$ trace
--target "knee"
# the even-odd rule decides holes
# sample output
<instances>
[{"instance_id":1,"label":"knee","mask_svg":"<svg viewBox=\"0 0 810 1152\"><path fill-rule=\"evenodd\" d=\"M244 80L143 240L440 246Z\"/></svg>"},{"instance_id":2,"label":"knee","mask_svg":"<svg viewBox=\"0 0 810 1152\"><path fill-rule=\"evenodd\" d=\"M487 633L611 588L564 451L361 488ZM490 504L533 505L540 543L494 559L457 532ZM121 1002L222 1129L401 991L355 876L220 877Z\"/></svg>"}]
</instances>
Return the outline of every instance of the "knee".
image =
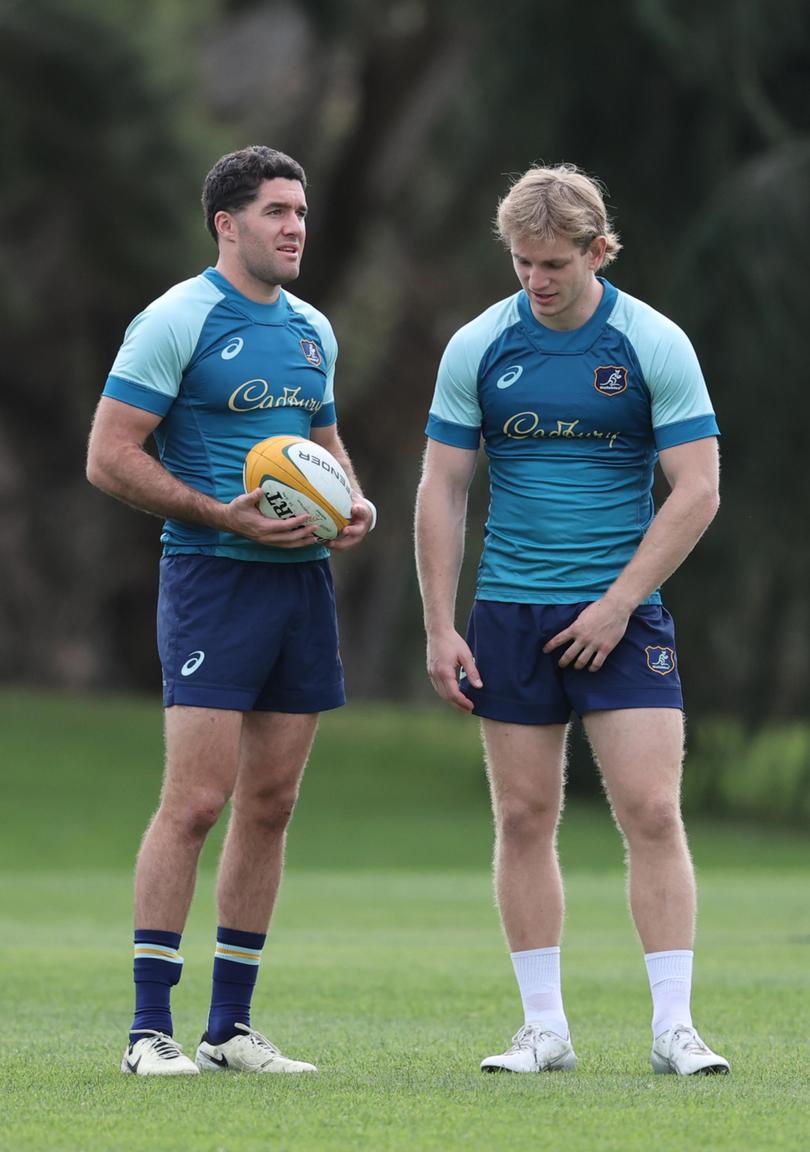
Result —
<instances>
[{"instance_id":1,"label":"knee","mask_svg":"<svg viewBox=\"0 0 810 1152\"><path fill-rule=\"evenodd\" d=\"M234 810L239 819L251 823L262 832L269 835L282 835L289 824L296 805L298 793L297 786L275 786L258 790L248 795L234 798Z\"/></svg>"},{"instance_id":2,"label":"knee","mask_svg":"<svg viewBox=\"0 0 810 1152\"><path fill-rule=\"evenodd\" d=\"M651 795L624 806L623 810L617 814L619 824L628 841L638 840L663 842L678 838L683 834L683 825L678 801L668 796L664 797Z\"/></svg>"},{"instance_id":3,"label":"knee","mask_svg":"<svg viewBox=\"0 0 810 1152\"><path fill-rule=\"evenodd\" d=\"M183 797L182 800L164 800L161 806L162 810L177 828L180 834L191 840L203 840L217 822L227 801L228 796L219 792L206 791Z\"/></svg>"},{"instance_id":4,"label":"knee","mask_svg":"<svg viewBox=\"0 0 810 1152\"><path fill-rule=\"evenodd\" d=\"M513 797L499 801L496 811L496 826L500 839L511 841L536 840L543 837L550 838L554 836L559 815L559 804L536 797Z\"/></svg>"}]
</instances>

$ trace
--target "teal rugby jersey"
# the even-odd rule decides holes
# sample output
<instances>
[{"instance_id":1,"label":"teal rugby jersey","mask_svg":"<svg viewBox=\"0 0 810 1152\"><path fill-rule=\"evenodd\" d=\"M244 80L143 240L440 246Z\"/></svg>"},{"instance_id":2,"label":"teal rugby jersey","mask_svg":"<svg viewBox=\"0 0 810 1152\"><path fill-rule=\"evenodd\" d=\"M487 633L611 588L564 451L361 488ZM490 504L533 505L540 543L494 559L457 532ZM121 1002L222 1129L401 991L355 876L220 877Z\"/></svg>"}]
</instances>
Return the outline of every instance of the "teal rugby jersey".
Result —
<instances>
[{"instance_id":1,"label":"teal rugby jersey","mask_svg":"<svg viewBox=\"0 0 810 1152\"><path fill-rule=\"evenodd\" d=\"M212 267L198 276L173 287L132 320L102 394L163 417L154 434L162 464L169 472L192 487L226 504L243 491L242 470L246 453L253 444L275 434L294 434L309 438L311 428L335 424L334 375L337 346L329 321L313 307L283 290L274 304L260 304L245 297ZM321 545L291 551L258 544L245 538L206 527L167 520L161 537L165 554L197 553L251 560L297 562L328 557L329 551Z\"/></svg>"},{"instance_id":2,"label":"teal rugby jersey","mask_svg":"<svg viewBox=\"0 0 810 1152\"><path fill-rule=\"evenodd\" d=\"M490 471L490 504L476 592L478 599L530 603L572 603L600 598L632 557L654 514L651 488L658 450L720 434L695 352L684 333L672 321L603 280L603 297L594 315L579 329L558 332L537 322L524 291L496 304L455 334L443 355L426 431L433 440L465 449L477 449L482 436ZM646 602L661 602L657 591Z\"/></svg>"}]
</instances>

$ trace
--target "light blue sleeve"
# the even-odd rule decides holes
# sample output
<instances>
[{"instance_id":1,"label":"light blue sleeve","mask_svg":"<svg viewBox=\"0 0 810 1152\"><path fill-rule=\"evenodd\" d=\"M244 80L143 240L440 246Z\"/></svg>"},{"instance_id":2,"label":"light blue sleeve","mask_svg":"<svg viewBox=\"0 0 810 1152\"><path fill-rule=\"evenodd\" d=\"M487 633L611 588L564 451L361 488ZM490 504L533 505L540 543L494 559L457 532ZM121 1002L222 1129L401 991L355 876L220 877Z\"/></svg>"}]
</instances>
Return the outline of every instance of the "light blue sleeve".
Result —
<instances>
[{"instance_id":1,"label":"light blue sleeve","mask_svg":"<svg viewBox=\"0 0 810 1152\"><path fill-rule=\"evenodd\" d=\"M684 332L674 323L647 305L621 292L609 323L624 333L635 351L651 398L652 425L658 450L695 440L720 435L710 398L694 348Z\"/></svg>"},{"instance_id":2,"label":"light blue sleeve","mask_svg":"<svg viewBox=\"0 0 810 1152\"><path fill-rule=\"evenodd\" d=\"M318 426L335 423L336 419L334 397L335 368L338 352L338 345L331 325L325 315L308 303L286 292L287 299L291 307L304 318L317 333L322 345L326 359L326 380L322 407L313 421L313 426ZM329 419L323 418L330 415Z\"/></svg>"},{"instance_id":3,"label":"light blue sleeve","mask_svg":"<svg viewBox=\"0 0 810 1152\"><path fill-rule=\"evenodd\" d=\"M223 298L223 294L205 277L197 277L174 287L151 304L130 323L121 347L112 366L103 394L158 414L165 416L178 393L183 374L193 355L203 326L212 308Z\"/></svg>"},{"instance_id":4,"label":"light blue sleeve","mask_svg":"<svg viewBox=\"0 0 810 1152\"><path fill-rule=\"evenodd\" d=\"M503 331L518 321L517 294L495 305L458 331L450 340L440 361L434 395L425 432L429 438L458 447L478 449L482 417L478 390L480 365L487 350Z\"/></svg>"}]
</instances>

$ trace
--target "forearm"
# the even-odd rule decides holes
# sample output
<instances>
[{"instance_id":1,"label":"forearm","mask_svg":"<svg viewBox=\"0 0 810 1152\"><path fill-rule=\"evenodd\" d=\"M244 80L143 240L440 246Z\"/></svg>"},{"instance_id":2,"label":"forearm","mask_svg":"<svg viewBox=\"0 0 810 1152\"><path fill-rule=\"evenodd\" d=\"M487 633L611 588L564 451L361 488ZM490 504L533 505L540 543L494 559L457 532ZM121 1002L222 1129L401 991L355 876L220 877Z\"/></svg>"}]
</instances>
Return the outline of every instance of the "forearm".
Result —
<instances>
[{"instance_id":1,"label":"forearm","mask_svg":"<svg viewBox=\"0 0 810 1152\"><path fill-rule=\"evenodd\" d=\"M461 668L471 684L480 688L481 678L470 648L455 628L455 608L458 582L463 558L468 489L474 473L477 453L443 444L429 438L423 464L423 473L417 494L415 524L416 561L427 637L427 671L433 686L441 698L460 711L469 713L474 705L460 690L458 673Z\"/></svg>"},{"instance_id":2,"label":"forearm","mask_svg":"<svg viewBox=\"0 0 810 1152\"><path fill-rule=\"evenodd\" d=\"M312 429L310 435L312 440L330 453L341 466L349 481L353 497L364 499L364 495L359 481L354 470L350 457L335 426L331 426L325 429Z\"/></svg>"},{"instance_id":3,"label":"forearm","mask_svg":"<svg viewBox=\"0 0 810 1152\"><path fill-rule=\"evenodd\" d=\"M415 524L416 564L423 606L425 629L429 636L435 632L454 628L455 608L458 583L464 552L464 539L468 493L423 481L418 491Z\"/></svg>"},{"instance_id":4,"label":"forearm","mask_svg":"<svg viewBox=\"0 0 810 1152\"><path fill-rule=\"evenodd\" d=\"M192 488L173 476L155 459L139 446L132 444L121 447L109 456L95 457L88 465L88 478L94 486L133 507L161 518L169 518L222 530L226 529L226 505Z\"/></svg>"},{"instance_id":5,"label":"forearm","mask_svg":"<svg viewBox=\"0 0 810 1152\"><path fill-rule=\"evenodd\" d=\"M718 506L716 493L711 490L682 490L675 488L658 511L635 554L607 592L605 598L619 604L628 614L644 601L679 568L714 519Z\"/></svg>"},{"instance_id":6,"label":"forearm","mask_svg":"<svg viewBox=\"0 0 810 1152\"><path fill-rule=\"evenodd\" d=\"M352 493L354 497L364 498L362 489L353 467L351 460L339 436L336 436L333 444L330 449L332 454L344 470L351 486Z\"/></svg>"}]
</instances>

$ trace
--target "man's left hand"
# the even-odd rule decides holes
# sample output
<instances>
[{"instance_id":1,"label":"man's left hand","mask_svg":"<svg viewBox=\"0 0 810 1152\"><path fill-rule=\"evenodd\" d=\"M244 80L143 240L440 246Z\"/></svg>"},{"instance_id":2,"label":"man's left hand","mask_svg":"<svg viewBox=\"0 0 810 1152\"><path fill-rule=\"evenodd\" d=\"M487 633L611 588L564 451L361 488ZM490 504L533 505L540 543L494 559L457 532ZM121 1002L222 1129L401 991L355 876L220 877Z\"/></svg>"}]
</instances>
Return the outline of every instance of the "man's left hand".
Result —
<instances>
[{"instance_id":1,"label":"man's left hand","mask_svg":"<svg viewBox=\"0 0 810 1152\"><path fill-rule=\"evenodd\" d=\"M623 637L631 614L607 599L603 598L588 605L568 627L551 638L543 648L544 653L549 653L558 647L567 646L559 661L559 667L572 666L579 671L585 668L592 672L599 671L607 657Z\"/></svg>"},{"instance_id":2,"label":"man's left hand","mask_svg":"<svg viewBox=\"0 0 810 1152\"><path fill-rule=\"evenodd\" d=\"M335 539L324 542L331 551L344 551L356 546L370 531L375 517L370 503L361 497L353 500L351 508L351 519L349 523Z\"/></svg>"}]
</instances>

